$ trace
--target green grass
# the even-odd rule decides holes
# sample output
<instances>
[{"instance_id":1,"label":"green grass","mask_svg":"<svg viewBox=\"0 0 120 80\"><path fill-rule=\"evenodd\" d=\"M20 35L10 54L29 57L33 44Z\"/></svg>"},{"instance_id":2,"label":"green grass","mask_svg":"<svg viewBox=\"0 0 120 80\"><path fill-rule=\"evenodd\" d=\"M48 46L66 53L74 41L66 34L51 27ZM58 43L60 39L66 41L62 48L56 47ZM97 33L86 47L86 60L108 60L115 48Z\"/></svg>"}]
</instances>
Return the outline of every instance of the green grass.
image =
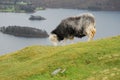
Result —
<instances>
[{"instance_id":1,"label":"green grass","mask_svg":"<svg viewBox=\"0 0 120 80\"><path fill-rule=\"evenodd\" d=\"M11 7L3 9L0 9L0 12L16 12L21 13L25 13L25 10L15 9L14 6L11 6ZM44 10L46 9L42 7L37 7L35 10L35 11ZM25 5L24 3L23 5Z\"/></svg>"},{"instance_id":2,"label":"green grass","mask_svg":"<svg viewBox=\"0 0 120 80\"><path fill-rule=\"evenodd\" d=\"M14 12L15 11L12 7L11 9L9 8L7 9L0 9L0 12Z\"/></svg>"},{"instance_id":3,"label":"green grass","mask_svg":"<svg viewBox=\"0 0 120 80\"><path fill-rule=\"evenodd\" d=\"M117 37L113 37L99 40L88 42L82 42L70 45L64 46L52 47L54 46L39 46L41 45L30 46L16 52L1 56L0 59L0 80L120 80L120 36L115 36ZM55 75L51 75L51 73L57 69L59 68L64 69L66 70L62 73L59 72L59 73Z\"/></svg>"}]
</instances>

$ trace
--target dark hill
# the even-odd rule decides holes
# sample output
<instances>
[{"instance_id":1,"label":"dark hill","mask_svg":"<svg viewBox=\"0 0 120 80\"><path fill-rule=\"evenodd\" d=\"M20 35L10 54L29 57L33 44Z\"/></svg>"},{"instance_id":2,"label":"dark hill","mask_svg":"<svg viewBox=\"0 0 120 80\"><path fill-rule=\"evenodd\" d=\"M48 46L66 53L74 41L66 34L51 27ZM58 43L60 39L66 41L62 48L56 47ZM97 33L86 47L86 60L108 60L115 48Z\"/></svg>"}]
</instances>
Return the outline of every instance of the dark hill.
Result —
<instances>
[{"instance_id":1,"label":"dark hill","mask_svg":"<svg viewBox=\"0 0 120 80\"><path fill-rule=\"evenodd\" d=\"M109 10L116 11L120 11L120 0L3 0L5 1L1 0L0 0L0 4L2 1L2 3L4 2L19 1L17 2L21 1L24 1L30 3L34 4L32 5L37 7L40 6L38 7L42 6L40 7L56 8L73 8L82 9L97 10Z\"/></svg>"}]
</instances>

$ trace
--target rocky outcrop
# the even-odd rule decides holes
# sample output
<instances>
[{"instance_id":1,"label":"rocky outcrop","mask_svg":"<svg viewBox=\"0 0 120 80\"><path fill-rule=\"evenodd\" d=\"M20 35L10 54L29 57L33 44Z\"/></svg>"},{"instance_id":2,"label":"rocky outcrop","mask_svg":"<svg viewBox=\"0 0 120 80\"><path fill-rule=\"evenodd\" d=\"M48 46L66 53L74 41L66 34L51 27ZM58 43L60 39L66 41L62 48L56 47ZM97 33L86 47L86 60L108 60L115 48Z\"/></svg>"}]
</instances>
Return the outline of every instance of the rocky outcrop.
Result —
<instances>
[{"instance_id":1,"label":"rocky outcrop","mask_svg":"<svg viewBox=\"0 0 120 80\"><path fill-rule=\"evenodd\" d=\"M0 26L0 31L3 33L12 35L21 37L25 37L36 38L47 38L48 37L48 33L44 30L34 28L28 27L14 26L3 27L5 26L1 27Z\"/></svg>"},{"instance_id":2,"label":"rocky outcrop","mask_svg":"<svg viewBox=\"0 0 120 80\"><path fill-rule=\"evenodd\" d=\"M41 16L37 16L31 15L29 19L30 20L47 20L45 18Z\"/></svg>"}]
</instances>

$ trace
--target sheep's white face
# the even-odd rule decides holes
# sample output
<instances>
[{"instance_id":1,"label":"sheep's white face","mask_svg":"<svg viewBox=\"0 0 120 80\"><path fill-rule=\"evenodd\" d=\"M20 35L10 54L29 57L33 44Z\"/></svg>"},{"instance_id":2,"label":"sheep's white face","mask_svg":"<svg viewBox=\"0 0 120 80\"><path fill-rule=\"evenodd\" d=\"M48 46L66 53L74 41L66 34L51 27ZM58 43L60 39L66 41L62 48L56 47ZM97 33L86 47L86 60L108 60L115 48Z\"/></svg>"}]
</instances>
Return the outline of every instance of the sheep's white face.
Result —
<instances>
[{"instance_id":1,"label":"sheep's white face","mask_svg":"<svg viewBox=\"0 0 120 80\"><path fill-rule=\"evenodd\" d=\"M50 41L52 42L54 46L57 46L58 45L58 41L57 36L56 34L50 34L49 37Z\"/></svg>"}]
</instances>

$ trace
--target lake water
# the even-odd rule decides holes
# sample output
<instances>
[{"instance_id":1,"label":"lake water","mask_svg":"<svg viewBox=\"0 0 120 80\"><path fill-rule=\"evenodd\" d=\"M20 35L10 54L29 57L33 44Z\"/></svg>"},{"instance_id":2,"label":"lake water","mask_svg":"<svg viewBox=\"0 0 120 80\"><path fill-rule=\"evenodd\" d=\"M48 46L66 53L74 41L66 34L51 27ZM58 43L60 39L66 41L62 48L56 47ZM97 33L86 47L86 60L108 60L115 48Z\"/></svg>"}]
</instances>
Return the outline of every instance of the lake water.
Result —
<instances>
[{"instance_id":1,"label":"lake water","mask_svg":"<svg viewBox=\"0 0 120 80\"><path fill-rule=\"evenodd\" d=\"M71 9L47 9L42 11L38 11L35 13L29 13L31 14L25 13L0 13L0 27L4 26L15 25L22 26L26 26L33 27L45 30L49 33L61 22L61 20L67 17L76 15L87 12L93 13L96 19L96 24L97 32L95 36L95 39L98 39L112 36L119 35L120 35L120 12L118 11L113 11L115 12L109 11L89 11L85 10ZM21 49L27 46L34 45L52 45L48 39L49 38L29 38L17 37L5 34L4 34L0 32L0 55L1 55ZM30 21L28 18L32 15L40 15L46 18L48 20L38 21ZM87 39L86 37L81 39L75 38L75 40L73 41L77 42L81 41L85 41Z\"/></svg>"}]
</instances>

